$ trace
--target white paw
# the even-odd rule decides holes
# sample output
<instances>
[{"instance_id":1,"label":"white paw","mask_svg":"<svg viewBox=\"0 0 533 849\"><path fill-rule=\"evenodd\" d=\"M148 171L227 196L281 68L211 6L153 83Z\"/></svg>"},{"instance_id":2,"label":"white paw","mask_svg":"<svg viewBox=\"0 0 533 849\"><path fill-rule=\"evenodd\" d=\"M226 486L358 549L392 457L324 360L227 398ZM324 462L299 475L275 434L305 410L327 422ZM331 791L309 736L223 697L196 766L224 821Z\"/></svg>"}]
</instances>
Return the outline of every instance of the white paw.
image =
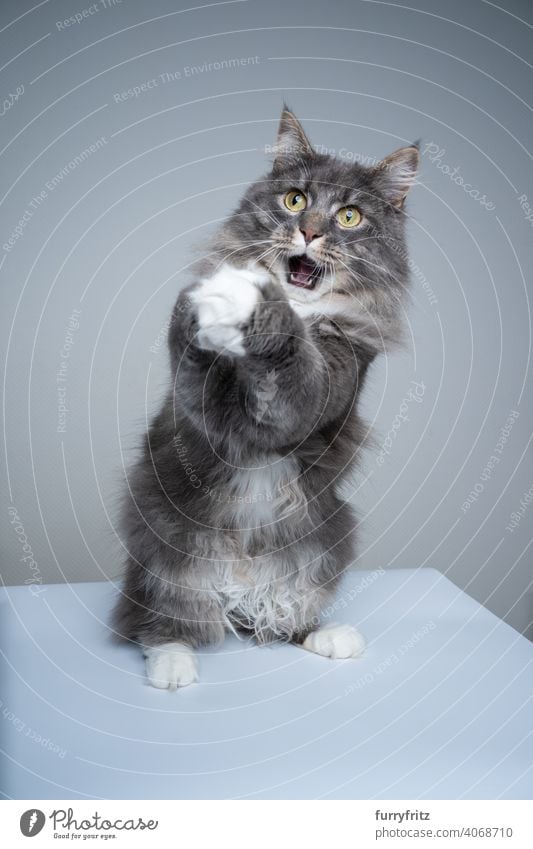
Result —
<instances>
[{"instance_id":1,"label":"white paw","mask_svg":"<svg viewBox=\"0 0 533 849\"><path fill-rule=\"evenodd\" d=\"M199 347L219 352L224 351L241 356L245 353L242 328L249 320L259 299L259 288L269 281L270 277L267 272L240 269L225 263L214 276L203 280L198 288L191 295L191 299L197 306L199 327L197 341Z\"/></svg>"},{"instance_id":2,"label":"white paw","mask_svg":"<svg viewBox=\"0 0 533 849\"><path fill-rule=\"evenodd\" d=\"M356 658L363 654L365 647L365 640L359 631L351 625L344 624L323 627L309 634L301 646L306 649L317 654L334 659Z\"/></svg>"},{"instance_id":3,"label":"white paw","mask_svg":"<svg viewBox=\"0 0 533 849\"><path fill-rule=\"evenodd\" d=\"M174 690L179 687L185 687L196 681L198 677L196 664L193 652L189 647L177 642L170 642L156 647L145 648L144 652L147 676L151 685L157 688Z\"/></svg>"}]
</instances>

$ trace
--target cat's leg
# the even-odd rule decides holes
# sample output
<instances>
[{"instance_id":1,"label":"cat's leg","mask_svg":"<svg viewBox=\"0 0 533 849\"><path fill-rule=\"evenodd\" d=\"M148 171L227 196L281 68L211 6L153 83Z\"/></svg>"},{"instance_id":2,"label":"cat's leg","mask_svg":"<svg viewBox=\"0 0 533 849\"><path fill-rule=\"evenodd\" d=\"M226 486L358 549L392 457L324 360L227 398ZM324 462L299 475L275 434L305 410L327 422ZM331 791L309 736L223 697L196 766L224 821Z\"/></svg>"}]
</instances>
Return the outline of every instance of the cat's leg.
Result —
<instances>
[{"instance_id":1,"label":"cat's leg","mask_svg":"<svg viewBox=\"0 0 533 849\"><path fill-rule=\"evenodd\" d=\"M283 290L265 270L241 269L225 264L210 277L205 277L181 293L175 306L169 333L169 343L174 380L171 402L201 431L224 446L230 454L226 459L237 461L231 453L236 442L234 434L239 432L240 442L236 456L245 448L260 446L265 451L303 439L323 419L324 393L329 391L324 384L325 365L300 317L293 311ZM265 385L269 391L269 403L264 403Z\"/></svg>"},{"instance_id":2,"label":"cat's leg","mask_svg":"<svg viewBox=\"0 0 533 849\"><path fill-rule=\"evenodd\" d=\"M204 598L199 593L182 589L179 594L180 598L175 610L173 620L169 623L168 617L161 612L160 618L155 620L138 638L146 663L146 674L151 685L157 688L173 690L190 685L198 680L197 660L194 649L198 647L222 642L225 632L222 610Z\"/></svg>"},{"instance_id":3,"label":"cat's leg","mask_svg":"<svg viewBox=\"0 0 533 849\"><path fill-rule=\"evenodd\" d=\"M158 576L136 563L130 563L124 588L114 611L114 626L116 635L120 638L135 642L141 647L146 663L146 672L149 683L156 688L173 690L190 685L198 679L198 673L195 648L222 642L225 632L223 611L211 596L187 585L187 575L185 571L171 579Z\"/></svg>"},{"instance_id":4,"label":"cat's leg","mask_svg":"<svg viewBox=\"0 0 533 849\"><path fill-rule=\"evenodd\" d=\"M334 623L324 624L322 619L324 611L329 607L335 609L335 595L339 587L339 581L352 560L354 531L350 532L354 519L349 508L345 505L337 511L337 520L343 528L342 532L337 528L340 538L337 543L330 539L327 553L320 559L314 558L315 567L312 581L323 588L316 595L312 611L306 610L306 619L299 631L293 634L292 642L306 650L334 660L360 657L365 651L365 639L358 629L351 625ZM299 570L301 574L305 574L305 560Z\"/></svg>"},{"instance_id":5,"label":"cat's leg","mask_svg":"<svg viewBox=\"0 0 533 849\"><path fill-rule=\"evenodd\" d=\"M223 640L225 632L222 611L209 602L204 601L197 593L189 593L181 591L179 605L171 622L162 610L158 617L152 616L151 624L138 635L137 640L141 646L146 665L146 672L149 683L156 688L173 690L190 685L199 679L195 648L211 644L219 644Z\"/></svg>"},{"instance_id":6,"label":"cat's leg","mask_svg":"<svg viewBox=\"0 0 533 849\"><path fill-rule=\"evenodd\" d=\"M282 287L261 267L243 269L224 263L220 268L181 292L175 305L169 332L169 344L174 381L170 401L194 426L231 452L235 432L239 433L241 443L239 449L259 446L266 451L301 442L318 429L322 429L340 415L344 417L357 392L358 386L372 357L347 336L321 336L317 328L308 326L292 307ZM265 386L269 394L268 405L264 401Z\"/></svg>"}]
</instances>

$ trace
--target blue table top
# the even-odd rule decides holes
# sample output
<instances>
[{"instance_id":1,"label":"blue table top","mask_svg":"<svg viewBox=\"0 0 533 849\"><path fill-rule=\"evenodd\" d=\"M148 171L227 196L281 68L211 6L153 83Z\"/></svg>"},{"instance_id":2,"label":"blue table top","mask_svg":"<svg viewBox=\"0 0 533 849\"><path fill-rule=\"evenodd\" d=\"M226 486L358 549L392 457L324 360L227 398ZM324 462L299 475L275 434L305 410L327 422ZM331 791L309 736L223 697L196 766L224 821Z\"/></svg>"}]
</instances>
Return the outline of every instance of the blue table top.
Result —
<instances>
[{"instance_id":1,"label":"blue table top","mask_svg":"<svg viewBox=\"0 0 533 849\"><path fill-rule=\"evenodd\" d=\"M5 798L50 799L330 798L458 799L532 798L533 784L532 644L432 569L349 572L334 611L326 611L327 621L356 623L369 641L365 656L359 660L331 661L288 645L260 648L229 635L223 647L200 651L200 683L175 692L155 690L145 682L143 658L137 648L112 642L107 622L117 589L111 582L3 588L0 592L0 740L2 755L0 790Z\"/></svg>"}]
</instances>

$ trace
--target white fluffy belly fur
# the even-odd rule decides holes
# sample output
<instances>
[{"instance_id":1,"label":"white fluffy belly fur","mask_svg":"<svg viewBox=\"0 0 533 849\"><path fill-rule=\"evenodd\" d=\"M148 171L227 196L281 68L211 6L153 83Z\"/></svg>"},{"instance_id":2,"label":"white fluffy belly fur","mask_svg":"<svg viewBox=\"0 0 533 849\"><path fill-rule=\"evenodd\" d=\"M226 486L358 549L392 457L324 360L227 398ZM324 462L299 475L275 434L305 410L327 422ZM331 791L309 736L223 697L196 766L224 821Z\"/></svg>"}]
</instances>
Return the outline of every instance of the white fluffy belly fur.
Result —
<instances>
[{"instance_id":1,"label":"white fluffy belly fur","mask_svg":"<svg viewBox=\"0 0 533 849\"><path fill-rule=\"evenodd\" d=\"M316 555L304 541L299 543L297 557L293 546L290 553L282 547L278 551L267 548L263 553L250 556L250 543L258 539L269 540L269 528L275 530L279 522L300 522L307 517L307 502L300 485L298 462L293 458L281 458L275 456L262 460L254 469L237 469L233 472L225 500L220 498L223 529L217 532L202 535L201 549L204 562L198 572L202 576L202 588L217 600L224 612L226 627L233 631L232 619L251 624L258 640L271 638L273 634L280 637L289 636L304 622L309 620L309 610L318 604L317 592L309 592L309 583L303 572Z\"/></svg>"},{"instance_id":2,"label":"white fluffy belly fur","mask_svg":"<svg viewBox=\"0 0 533 849\"><path fill-rule=\"evenodd\" d=\"M282 553L258 558L250 558L239 563L216 563L211 574L211 589L216 595L224 613L226 628L235 632L233 622L237 621L253 629L255 635L259 642L269 640L274 635L280 638L292 636L310 617L309 612L316 609L319 616L317 592L310 592L307 583L303 586L302 576L297 568L290 574L282 574L280 569Z\"/></svg>"}]
</instances>

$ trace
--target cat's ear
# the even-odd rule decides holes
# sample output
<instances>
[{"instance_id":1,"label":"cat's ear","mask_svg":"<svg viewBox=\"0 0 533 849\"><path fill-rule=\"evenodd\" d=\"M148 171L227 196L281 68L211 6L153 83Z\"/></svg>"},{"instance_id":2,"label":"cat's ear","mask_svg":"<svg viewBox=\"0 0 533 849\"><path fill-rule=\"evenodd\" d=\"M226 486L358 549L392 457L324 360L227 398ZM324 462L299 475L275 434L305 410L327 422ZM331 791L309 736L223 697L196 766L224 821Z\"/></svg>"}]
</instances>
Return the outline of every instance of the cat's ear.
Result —
<instances>
[{"instance_id":1,"label":"cat's ear","mask_svg":"<svg viewBox=\"0 0 533 849\"><path fill-rule=\"evenodd\" d=\"M275 157L275 164L279 164L313 154L313 148L306 135L301 125L293 113L285 105L282 112L278 132L277 139L272 151Z\"/></svg>"},{"instance_id":2,"label":"cat's ear","mask_svg":"<svg viewBox=\"0 0 533 849\"><path fill-rule=\"evenodd\" d=\"M382 192L390 203L397 208L401 208L408 192L416 179L419 162L419 143L417 142L410 146L402 148L394 152L380 161L374 170Z\"/></svg>"}]
</instances>

